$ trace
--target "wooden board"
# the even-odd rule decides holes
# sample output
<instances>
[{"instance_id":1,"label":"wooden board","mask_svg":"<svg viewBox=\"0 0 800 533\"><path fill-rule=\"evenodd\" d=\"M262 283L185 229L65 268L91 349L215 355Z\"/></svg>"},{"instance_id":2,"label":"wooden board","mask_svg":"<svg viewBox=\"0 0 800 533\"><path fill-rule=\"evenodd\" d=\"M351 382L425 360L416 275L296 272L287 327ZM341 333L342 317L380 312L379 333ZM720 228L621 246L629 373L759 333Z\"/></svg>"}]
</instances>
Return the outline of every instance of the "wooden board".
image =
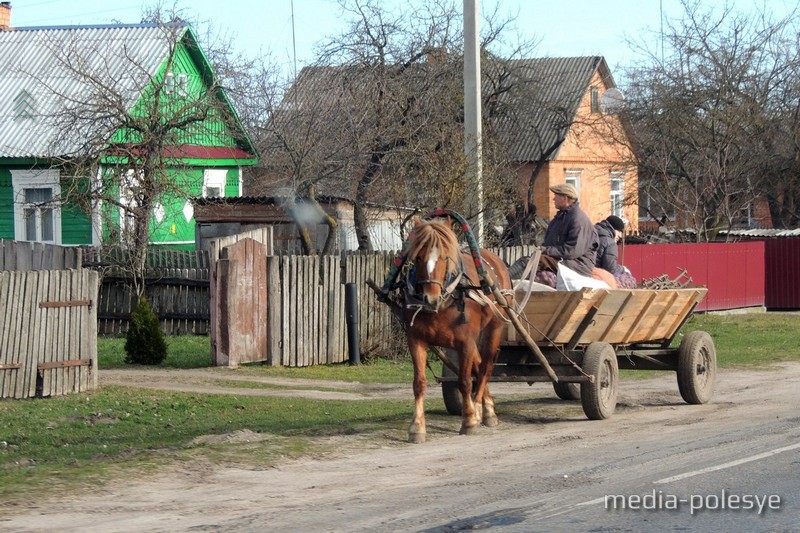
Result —
<instances>
[{"instance_id":1,"label":"wooden board","mask_svg":"<svg viewBox=\"0 0 800 533\"><path fill-rule=\"evenodd\" d=\"M585 289L578 291L537 292L532 294L519 318L532 338L536 343L563 344L571 342L591 311L597 310L584 331L576 341L581 344L599 341L615 344L626 344L642 342L658 342L671 338L697 303L705 297L708 289L701 287L693 288L662 290L636 289ZM505 343L520 344L522 339L513 326L509 324ZM525 294L517 294L517 302L523 298Z\"/></svg>"}]
</instances>

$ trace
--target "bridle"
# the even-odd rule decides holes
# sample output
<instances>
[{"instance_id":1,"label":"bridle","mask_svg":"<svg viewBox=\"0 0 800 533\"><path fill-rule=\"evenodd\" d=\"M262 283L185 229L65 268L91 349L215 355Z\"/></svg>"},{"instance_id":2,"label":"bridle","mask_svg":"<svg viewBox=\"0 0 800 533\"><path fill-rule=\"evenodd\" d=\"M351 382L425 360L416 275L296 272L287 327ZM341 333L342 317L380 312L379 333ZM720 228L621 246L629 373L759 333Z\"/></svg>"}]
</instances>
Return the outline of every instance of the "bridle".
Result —
<instances>
[{"instance_id":1,"label":"bridle","mask_svg":"<svg viewBox=\"0 0 800 533\"><path fill-rule=\"evenodd\" d=\"M410 275L406 276L405 305L408 308L416 308L418 313L421 310L434 313L447 306L452 300L456 291L464 278L464 266L459 257L459 264L456 264L450 275L446 276L444 281L433 279L419 280L413 279ZM417 292L417 288L426 285L438 285L441 290L439 297L433 302L429 302L425 299ZM447 267L447 262L453 262L448 256L445 260Z\"/></svg>"}]
</instances>

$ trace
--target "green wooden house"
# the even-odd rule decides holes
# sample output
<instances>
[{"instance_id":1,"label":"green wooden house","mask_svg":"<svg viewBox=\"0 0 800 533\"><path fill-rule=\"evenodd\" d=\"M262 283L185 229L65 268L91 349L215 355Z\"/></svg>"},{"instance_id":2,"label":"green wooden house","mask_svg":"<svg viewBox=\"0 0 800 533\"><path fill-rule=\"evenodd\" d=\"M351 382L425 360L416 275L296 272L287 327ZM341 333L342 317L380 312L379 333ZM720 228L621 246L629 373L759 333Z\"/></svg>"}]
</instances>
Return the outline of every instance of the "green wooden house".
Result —
<instances>
[{"instance_id":1,"label":"green wooden house","mask_svg":"<svg viewBox=\"0 0 800 533\"><path fill-rule=\"evenodd\" d=\"M149 244L194 249L195 224L191 198L242 196L242 168L257 164L257 152L189 26L182 24L117 25L20 28L0 27L0 238L70 245L99 245L121 239L127 223L125 207L136 201L129 185L148 175L136 165L150 164L139 156L147 151L160 153L160 175L170 187L160 186L159 193L146 208L150 215Z\"/></svg>"}]
</instances>

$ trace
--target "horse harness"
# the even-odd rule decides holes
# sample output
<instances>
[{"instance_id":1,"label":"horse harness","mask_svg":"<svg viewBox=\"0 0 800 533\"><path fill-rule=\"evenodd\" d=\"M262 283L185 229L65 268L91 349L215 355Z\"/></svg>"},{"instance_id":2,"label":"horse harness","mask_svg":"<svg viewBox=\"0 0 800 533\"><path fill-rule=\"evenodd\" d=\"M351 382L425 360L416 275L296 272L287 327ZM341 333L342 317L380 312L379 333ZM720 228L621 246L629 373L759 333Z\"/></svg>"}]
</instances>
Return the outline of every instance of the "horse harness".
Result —
<instances>
[{"instance_id":1,"label":"horse harness","mask_svg":"<svg viewBox=\"0 0 800 533\"><path fill-rule=\"evenodd\" d=\"M415 278L415 266L408 267L405 278L405 283L401 291L404 309L414 310L414 314L410 323L413 327L413 322L419 312L436 313L452 304L456 305L461 315L460 323L467 323L465 312L465 298L469 298L483 306L491 306L497 316L507 321L497 310L495 302L487 297L482 290L482 286L471 281L467 273L462 256L459 255L458 264L452 273L442 282L438 280L424 280L417 282ZM442 294L435 303L430 303L418 296L415 285L434 284L441 286ZM499 279L491 264L482 259L483 266L490 268L497 279ZM452 261L448 257L447 261Z\"/></svg>"}]
</instances>

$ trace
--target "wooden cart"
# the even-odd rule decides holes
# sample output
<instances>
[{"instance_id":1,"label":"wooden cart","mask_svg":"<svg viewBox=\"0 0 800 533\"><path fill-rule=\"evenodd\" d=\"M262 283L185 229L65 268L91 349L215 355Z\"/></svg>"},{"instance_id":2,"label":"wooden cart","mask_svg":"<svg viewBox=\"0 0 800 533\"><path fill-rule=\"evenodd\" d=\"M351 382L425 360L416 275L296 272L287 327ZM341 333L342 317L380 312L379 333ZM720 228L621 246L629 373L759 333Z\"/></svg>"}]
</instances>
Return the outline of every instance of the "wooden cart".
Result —
<instances>
[{"instance_id":1,"label":"wooden cart","mask_svg":"<svg viewBox=\"0 0 800 533\"><path fill-rule=\"evenodd\" d=\"M490 381L516 381L529 383L552 381L556 394L563 399L580 399L585 413L589 419L598 420L610 417L615 410L620 368L640 370L667 370L676 372L680 394L688 404L702 404L710 400L716 371L716 353L712 337L707 332L693 331L685 335L677 348L671 346L673 339L707 292L705 287L657 290L641 289L585 289L578 291L533 292L518 318L522 331L510 324ZM445 360L440 380L447 411L452 414L461 414L461 398L456 386L452 364ZM521 301L525 295L517 293L517 301Z\"/></svg>"}]
</instances>

